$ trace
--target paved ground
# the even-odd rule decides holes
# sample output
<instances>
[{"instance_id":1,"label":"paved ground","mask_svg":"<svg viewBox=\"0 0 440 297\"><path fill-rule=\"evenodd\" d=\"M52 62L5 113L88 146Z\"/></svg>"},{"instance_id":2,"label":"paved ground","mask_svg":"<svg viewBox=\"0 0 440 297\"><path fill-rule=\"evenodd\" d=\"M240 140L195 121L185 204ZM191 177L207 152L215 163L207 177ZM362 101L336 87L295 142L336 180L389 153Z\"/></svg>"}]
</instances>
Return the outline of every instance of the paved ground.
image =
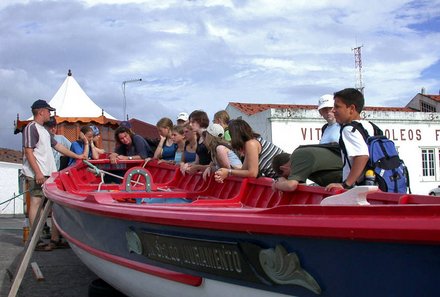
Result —
<instances>
[{"instance_id":1,"label":"paved ground","mask_svg":"<svg viewBox=\"0 0 440 297\"><path fill-rule=\"evenodd\" d=\"M30 262L36 262L45 278L43 281L37 281L29 265L24 278L22 282L17 296L24 297L87 297L89 283L93 280L97 278L76 256L71 249L61 249L48 252L34 252ZM10 272L14 273L18 267L24 248L22 240L22 235L23 217L0 216L0 296L8 296L12 282L10 278Z\"/></svg>"}]
</instances>

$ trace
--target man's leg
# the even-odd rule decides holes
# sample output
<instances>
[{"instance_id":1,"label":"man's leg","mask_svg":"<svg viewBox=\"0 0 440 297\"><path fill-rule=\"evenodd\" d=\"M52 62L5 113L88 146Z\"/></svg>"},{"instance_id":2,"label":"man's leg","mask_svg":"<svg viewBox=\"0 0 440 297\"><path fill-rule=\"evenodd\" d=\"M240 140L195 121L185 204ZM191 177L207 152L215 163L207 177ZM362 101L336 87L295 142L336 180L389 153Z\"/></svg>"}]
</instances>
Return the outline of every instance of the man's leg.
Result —
<instances>
[{"instance_id":1,"label":"man's leg","mask_svg":"<svg viewBox=\"0 0 440 297\"><path fill-rule=\"evenodd\" d=\"M55 242L59 242L60 238L60 235L58 230L55 225L53 221L53 215L52 213L52 217L51 232L51 241Z\"/></svg>"},{"instance_id":2,"label":"man's leg","mask_svg":"<svg viewBox=\"0 0 440 297\"><path fill-rule=\"evenodd\" d=\"M41 185L37 184L35 180L35 179L27 177L26 179L27 183L27 188L30 192L30 205L28 205L28 214L30 226L31 228L35 228L34 225L38 211L40 206L43 202L43 194L42 190Z\"/></svg>"},{"instance_id":3,"label":"man's leg","mask_svg":"<svg viewBox=\"0 0 440 297\"><path fill-rule=\"evenodd\" d=\"M28 211L29 217L29 221L31 228L35 228L34 224L38 210L43 201L43 198L41 197L35 196L31 196L30 199L30 203Z\"/></svg>"}]
</instances>

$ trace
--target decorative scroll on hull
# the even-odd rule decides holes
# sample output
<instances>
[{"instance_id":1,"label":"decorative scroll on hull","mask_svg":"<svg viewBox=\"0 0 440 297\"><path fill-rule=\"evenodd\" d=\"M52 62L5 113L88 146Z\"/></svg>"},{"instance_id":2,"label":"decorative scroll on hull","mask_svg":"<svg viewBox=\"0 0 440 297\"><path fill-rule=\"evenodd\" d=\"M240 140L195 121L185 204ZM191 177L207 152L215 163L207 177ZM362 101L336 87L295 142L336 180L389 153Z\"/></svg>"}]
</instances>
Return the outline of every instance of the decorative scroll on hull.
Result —
<instances>
[{"instance_id":1,"label":"decorative scroll on hull","mask_svg":"<svg viewBox=\"0 0 440 297\"><path fill-rule=\"evenodd\" d=\"M314 278L301 267L300 261L296 253L288 253L282 245L277 245L275 249L268 249L260 251L260 262L263 269L271 280L277 284L292 285L298 285L306 288L317 294L321 294L321 288Z\"/></svg>"}]
</instances>

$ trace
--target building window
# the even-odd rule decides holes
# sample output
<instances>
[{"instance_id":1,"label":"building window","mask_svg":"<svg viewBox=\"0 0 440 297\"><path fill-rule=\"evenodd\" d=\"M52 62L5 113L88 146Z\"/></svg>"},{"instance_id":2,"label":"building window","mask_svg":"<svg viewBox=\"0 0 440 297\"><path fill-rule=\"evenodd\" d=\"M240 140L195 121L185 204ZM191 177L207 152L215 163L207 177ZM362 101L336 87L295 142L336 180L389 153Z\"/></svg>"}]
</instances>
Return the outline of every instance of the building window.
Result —
<instances>
[{"instance_id":1,"label":"building window","mask_svg":"<svg viewBox=\"0 0 440 297\"><path fill-rule=\"evenodd\" d=\"M420 101L420 111L423 112L436 112L436 107L426 102L422 101Z\"/></svg>"},{"instance_id":2,"label":"building window","mask_svg":"<svg viewBox=\"0 0 440 297\"><path fill-rule=\"evenodd\" d=\"M440 153L438 149L430 148L426 148L421 150L422 154L422 174L424 178L425 181L432 180L432 181L436 180L436 161L439 162L440 160ZM436 154L438 157L437 160L435 158ZM436 153L437 150L437 154Z\"/></svg>"}]
</instances>

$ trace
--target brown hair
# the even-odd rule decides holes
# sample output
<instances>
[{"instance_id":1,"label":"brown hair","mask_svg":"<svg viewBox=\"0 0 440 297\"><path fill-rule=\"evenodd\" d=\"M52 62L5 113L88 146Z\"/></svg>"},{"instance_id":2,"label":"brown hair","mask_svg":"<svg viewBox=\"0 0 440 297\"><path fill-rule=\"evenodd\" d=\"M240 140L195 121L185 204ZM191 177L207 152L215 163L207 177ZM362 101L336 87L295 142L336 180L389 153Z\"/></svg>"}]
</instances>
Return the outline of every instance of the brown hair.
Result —
<instances>
[{"instance_id":1,"label":"brown hair","mask_svg":"<svg viewBox=\"0 0 440 297\"><path fill-rule=\"evenodd\" d=\"M277 155L272 159L272 168L276 173L277 175L281 176L283 173L283 171L279 168L288 162L290 161L290 154L286 153L282 153Z\"/></svg>"},{"instance_id":2,"label":"brown hair","mask_svg":"<svg viewBox=\"0 0 440 297\"><path fill-rule=\"evenodd\" d=\"M126 127L122 126L119 126L115 131L114 138L115 136L115 140L119 145L123 145L122 144L119 138L119 134L126 133L130 136L133 141L134 134L135 135L132 131L132 130Z\"/></svg>"},{"instance_id":3,"label":"brown hair","mask_svg":"<svg viewBox=\"0 0 440 297\"><path fill-rule=\"evenodd\" d=\"M340 91L334 93L334 98L338 98L347 106L354 105L357 112L361 113L365 103L364 97L362 93L358 90L353 88L347 88Z\"/></svg>"},{"instance_id":4,"label":"brown hair","mask_svg":"<svg viewBox=\"0 0 440 297\"><path fill-rule=\"evenodd\" d=\"M222 145L228 148L228 149L232 149L231 145L226 141L223 138L214 136L209 133L206 133L204 137L204 142L208 150L211 154L211 156L212 160L216 160L216 154L217 156L216 148L220 145Z\"/></svg>"},{"instance_id":5,"label":"brown hair","mask_svg":"<svg viewBox=\"0 0 440 297\"><path fill-rule=\"evenodd\" d=\"M85 134L89 132L90 132L94 133L93 132L92 128L88 125L87 126L83 126L80 130L83 134Z\"/></svg>"},{"instance_id":6,"label":"brown hair","mask_svg":"<svg viewBox=\"0 0 440 297\"><path fill-rule=\"evenodd\" d=\"M247 122L241 119L236 119L231 121L230 121L229 125L228 125L230 133L231 139L231 144L233 149L239 151L243 150L246 142L250 140L260 136L259 134L255 133Z\"/></svg>"},{"instance_id":7,"label":"brown hair","mask_svg":"<svg viewBox=\"0 0 440 297\"><path fill-rule=\"evenodd\" d=\"M193 121L197 122L200 126L202 128L207 128L209 125L209 120L208 116L205 111L199 110L194 110L189 116L189 121Z\"/></svg>"}]
</instances>

